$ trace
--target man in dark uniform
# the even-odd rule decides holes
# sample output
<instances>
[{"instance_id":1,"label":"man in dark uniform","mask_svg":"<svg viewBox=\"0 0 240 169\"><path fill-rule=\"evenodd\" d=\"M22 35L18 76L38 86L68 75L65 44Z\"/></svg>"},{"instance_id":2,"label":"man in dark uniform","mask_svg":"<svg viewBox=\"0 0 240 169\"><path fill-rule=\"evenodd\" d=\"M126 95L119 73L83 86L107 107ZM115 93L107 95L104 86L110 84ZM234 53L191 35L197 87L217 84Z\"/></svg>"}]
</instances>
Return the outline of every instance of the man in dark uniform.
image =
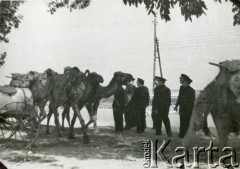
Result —
<instances>
[{"instance_id":1,"label":"man in dark uniform","mask_svg":"<svg viewBox=\"0 0 240 169\"><path fill-rule=\"evenodd\" d=\"M133 97L134 108L136 113L137 125L137 133L143 133L146 127L145 112L146 107L149 105L149 92L147 87L145 86L144 85L144 80L143 80L139 78L137 80L137 84L138 88L136 89L134 94Z\"/></svg>"},{"instance_id":2,"label":"man in dark uniform","mask_svg":"<svg viewBox=\"0 0 240 169\"><path fill-rule=\"evenodd\" d=\"M131 127L135 127L136 125L136 120L133 102L132 99L134 93L136 89L136 87L134 85L134 80L136 79L132 78L127 84L125 89L126 103L126 108L124 113L125 117L125 121L126 127L125 125L125 130L130 130Z\"/></svg>"},{"instance_id":3,"label":"man in dark uniform","mask_svg":"<svg viewBox=\"0 0 240 169\"><path fill-rule=\"evenodd\" d=\"M118 132L122 132L123 130L123 115L125 107L125 92L122 86L121 87L120 86L116 92L115 91L114 99L112 107L113 107L113 113L115 125L115 131Z\"/></svg>"},{"instance_id":4,"label":"man in dark uniform","mask_svg":"<svg viewBox=\"0 0 240 169\"><path fill-rule=\"evenodd\" d=\"M156 128L156 135L161 135L162 133L161 126L162 128L162 120L164 124L165 126L166 132L170 138L172 134L171 130L170 121L168 116L169 114L169 110L171 103L171 92L169 88L165 86L165 83L166 79L159 77L156 76L155 78L155 82L156 86L154 90L153 107L153 111L156 115L155 114L156 118L155 124Z\"/></svg>"},{"instance_id":5,"label":"man in dark uniform","mask_svg":"<svg viewBox=\"0 0 240 169\"><path fill-rule=\"evenodd\" d=\"M174 109L177 111L179 105L180 123L180 128L178 137L182 139L185 135L188 129L192 113L194 105L195 99L195 91L190 85L192 81L187 75L183 74L181 74L180 81L181 86L179 92L179 93L176 105Z\"/></svg>"}]
</instances>

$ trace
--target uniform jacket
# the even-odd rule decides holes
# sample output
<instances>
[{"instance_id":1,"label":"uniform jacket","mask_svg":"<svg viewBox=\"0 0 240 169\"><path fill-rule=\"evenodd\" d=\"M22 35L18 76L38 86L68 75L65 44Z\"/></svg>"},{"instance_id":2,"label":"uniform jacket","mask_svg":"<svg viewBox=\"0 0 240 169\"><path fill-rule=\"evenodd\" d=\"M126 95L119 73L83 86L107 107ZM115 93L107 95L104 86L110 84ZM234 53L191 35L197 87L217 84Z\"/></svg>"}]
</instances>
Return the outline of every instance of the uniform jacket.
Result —
<instances>
[{"instance_id":1,"label":"uniform jacket","mask_svg":"<svg viewBox=\"0 0 240 169\"><path fill-rule=\"evenodd\" d=\"M123 88L124 87L119 87L115 93L114 95L114 99L112 107L113 106L115 108L124 108L125 106L126 101L125 96L125 92Z\"/></svg>"},{"instance_id":2,"label":"uniform jacket","mask_svg":"<svg viewBox=\"0 0 240 169\"><path fill-rule=\"evenodd\" d=\"M154 89L154 93L153 104L152 102L153 109L162 110L169 110L169 108L171 104L171 92L169 88L164 85L162 86L158 86Z\"/></svg>"},{"instance_id":3,"label":"uniform jacket","mask_svg":"<svg viewBox=\"0 0 240 169\"><path fill-rule=\"evenodd\" d=\"M177 101L176 106L179 106L181 111L181 109L185 109L192 110L194 105L195 99L195 90L190 86L185 86L187 87L181 86L179 92L178 98Z\"/></svg>"},{"instance_id":4,"label":"uniform jacket","mask_svg":"<svg viewBox=\"0 0 240 169\"><path fill-rule=\"evenodd\" d=\"M149 93L148 88L144 86L141 86L136 89L132 99L133 99L133 102L135 109L141 109L146 108L149 104Z\"/></svg>"}]
</instances>

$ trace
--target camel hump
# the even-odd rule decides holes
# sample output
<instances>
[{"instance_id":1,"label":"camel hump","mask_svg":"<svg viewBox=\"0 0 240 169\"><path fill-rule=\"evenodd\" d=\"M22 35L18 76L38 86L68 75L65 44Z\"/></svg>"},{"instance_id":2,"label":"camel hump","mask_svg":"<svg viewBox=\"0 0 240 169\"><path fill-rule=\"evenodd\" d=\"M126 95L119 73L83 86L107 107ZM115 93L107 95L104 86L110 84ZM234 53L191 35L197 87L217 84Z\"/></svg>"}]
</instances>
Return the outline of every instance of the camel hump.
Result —
<instances>
[{"instance_id":1,"label":"camel hump","mask_svg":"<svg viewBox=\"0 0 240 169\"><path fill-rule=\"evenodd\" d=\"M86 69L84 74L86 75L84 76L88 76L90 73L91 72L87 69Z\"/></svg>"},{"instance_id":2,"label":"camel hump","mask_svg":"<svg viewBox=\"0 0 240 169\"><path fill-rule=\"evenodd\" d=\"M219 65L224 67L228 69L228 70L232 72L239 71L240 69L240 60L230 60L232 61L227 60L223 62L219 62L221 63Z\"/></svg>"},{"instance_id":3,"label":"camel hump","mask_svg":"<svg viewBox=\"0 0 240 169\"><path fill-rule=\"evenodd\" d=\"M0 91L5 94L7 94L11 96L17 93L17 91L15 87L9 86L0 86Z\"/></svg>"}]
</instances>

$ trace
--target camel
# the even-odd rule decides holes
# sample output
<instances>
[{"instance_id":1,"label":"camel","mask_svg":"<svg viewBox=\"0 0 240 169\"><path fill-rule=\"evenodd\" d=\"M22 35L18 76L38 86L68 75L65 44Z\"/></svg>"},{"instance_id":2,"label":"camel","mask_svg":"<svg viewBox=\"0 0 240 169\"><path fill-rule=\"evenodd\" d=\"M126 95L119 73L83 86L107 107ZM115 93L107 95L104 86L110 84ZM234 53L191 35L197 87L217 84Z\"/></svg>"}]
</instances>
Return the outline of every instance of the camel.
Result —
<instances>
[{"instance_id":1,"label":"camel","mask_svg":"<svg viewBox=\"0 0 240 169\"><path fill-rule=\"evenodd\" d=\"M66 105L62 114L62 131L64 131L64 126L65 116L69 125L70 126L71 126L70 119L70 106L68 105L67 107ZM68 71L72 69L73 68L68 66L64 68L64 74L68 74L72 71ZM85 71L85 75L86 77L89 73L90 75L90 71L88 70ZM80 104L82 104L81 101ZM48 122L49 124L49 121Z\"/></svg>"},{"instance_id":2,"label":"camel","mask_svg":"<svg viewBox=\"0 0 240 169\"><path fill-rule=\"evenodd\" d=\"M33 96L34 106L38 106L40 110L39 121L38 119L40 125L41 121L45 119L47 115L46 114L45 108L46 104L49 99L48 97L50 92L50 90L46 90L50 84L48 83L51 83L46 80L46 74L42 73L34 72L35 71L30 71L30 72L26 74L21 78L19 79L18 77L17 81L21 80L21 84L19 83L17 84L21 87L25 88L29 88L31 91ZM14 81L9 84L14 84Z\"/></svg>"},{"instance_id":3,"label":"camel","mask_svg":"<svg viewBox=\"0 0 240 169\"><path fill-rule=\"evenodd\" d=\"M122 86L122 85L126 85L127 83L133 79L133 77L131 74L120 72L115 72L113 77L109 84L106 86L102 86L100 85L97 89L94 97L86 106L90 116L90 120L86 125L87 128L93 121L94 125L94 131L95 133L99 132L97 126L97 121L96 123L97 117L97 110L101 99L103 98L107 98L113 95L114 95L118 88Z\"/></svg>"},{"instance_id":4,"label":"camel","mask_svg":"<svg viewBox=\"0 0 240 169\"><path fill-rule=\"evenodd\" d=\"M107 98L115 94L116 90L121 86L126 84L128 82L133 79L133 76L131 74L120 72L115 72L113 77L109 84L106 86L100 86L102 85L97 86L96 91L93 98L92 96L91 98L86 105L85 105L88 111L90 118L89 122L86 125L87 128L93 121L94 123L94 133L97 133L98 131L96 120L97 120L97 110L101 99L103 98ZM64 129L64 121L66 115L68 121L69 121L69 108L65 108L63 113L62 116L62 129ZM73 128L76 118L76 116L74 116L72 120L72 127L70 124L69 126ZM80 110L83 106L82 103L79 103ZM70 132L69 138L73 138L72 132L71 134ZM71 124L70 123L70 122L67 123Z\"/></svg>"},{"instance_id":5,"label":"camel","mask_svg":"<svg viewBox=\"0 0 240 169\"><path fill-rule=\"evenodd\" d=\"M49 90L45 90L45 86L48 86L48 84L46 84L46 74L40 73L33 71L31 71L26 74L13 73L12 76L12 81L10 82L10 86L26 88L28 88L31 90L33 97L34 104L35 109L37 109L36 106L38 106L40 110L39 120L39 123L46 118L45 106L48 100Z\"/></svg>"},{"instance_id":6,"label":"camel","mask_svg":"<svg viewBox=\"0 0 240 169\"><path fill-rule=\"evenodd\" d=\"M222 62L218 64L212 63L209 64L217 66L220 68L220 72L213 81L208 84L200 94L196 100L194 107L190 125L188 132L183 140L183 144L189 144L191 140L190 138L193 138L193 134L204 127L207 119L208 114L211 113L216 127L219 139L219 145L222 147L226 146L228 142L228 134L234 130L235 132L240 130L240 113L239 115L240 109L240 60L234 60Z\"/></svg>"},{"instance_id":7,"label":"camel","mask_svg":"<svg viewBox=\"0 0 240 169\"><path fill-rule=\"evenodd\" d=\"M84 141L84 143L88 143L88 136L86 131L84 119L82 117L80 113L81 108L86 104L91 97L92 96L94 96L94 90L103 80L102 76L94 72L88 74L87 76L78 69L79 68L73 67L67 74L55 75L51 72L54 72L50 69L47 70L48 78L53 80L53 85L51 89L52 91L50 97L50 110L48 116L48 124L50 118L53 113L55 118L55 122L57 129L58 135L60 136L58 116L57 108L60 106L69 107L73 108L75 120L71 122L71 126L69 130L69 138L73 138L73 126L77 116L83 129ZM48 126L47 124L47 128L46 132L49 132Z\"/></svg>"}]
</instances>

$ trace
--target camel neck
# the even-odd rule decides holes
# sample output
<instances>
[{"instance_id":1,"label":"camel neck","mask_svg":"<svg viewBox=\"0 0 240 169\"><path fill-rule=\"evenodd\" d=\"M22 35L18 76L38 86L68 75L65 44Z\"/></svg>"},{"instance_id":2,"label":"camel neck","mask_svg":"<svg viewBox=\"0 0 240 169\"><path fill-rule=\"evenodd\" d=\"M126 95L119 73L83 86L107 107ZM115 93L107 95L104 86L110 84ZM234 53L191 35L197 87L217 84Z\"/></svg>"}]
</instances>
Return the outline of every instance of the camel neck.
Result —
<instances>
[{"instance_id":1,"label":"camel neck","mask_svg":"<svg viewBox=\"0 0 240 169\"><path fill-rule=\"evenodd\" d=\"M105 91L104 97L109 97L115 94L116 90L120 87L121 87L121 82L120 82L113 78L110 82L105 88L106 92Z\"/></svg>"}]
</instances>

